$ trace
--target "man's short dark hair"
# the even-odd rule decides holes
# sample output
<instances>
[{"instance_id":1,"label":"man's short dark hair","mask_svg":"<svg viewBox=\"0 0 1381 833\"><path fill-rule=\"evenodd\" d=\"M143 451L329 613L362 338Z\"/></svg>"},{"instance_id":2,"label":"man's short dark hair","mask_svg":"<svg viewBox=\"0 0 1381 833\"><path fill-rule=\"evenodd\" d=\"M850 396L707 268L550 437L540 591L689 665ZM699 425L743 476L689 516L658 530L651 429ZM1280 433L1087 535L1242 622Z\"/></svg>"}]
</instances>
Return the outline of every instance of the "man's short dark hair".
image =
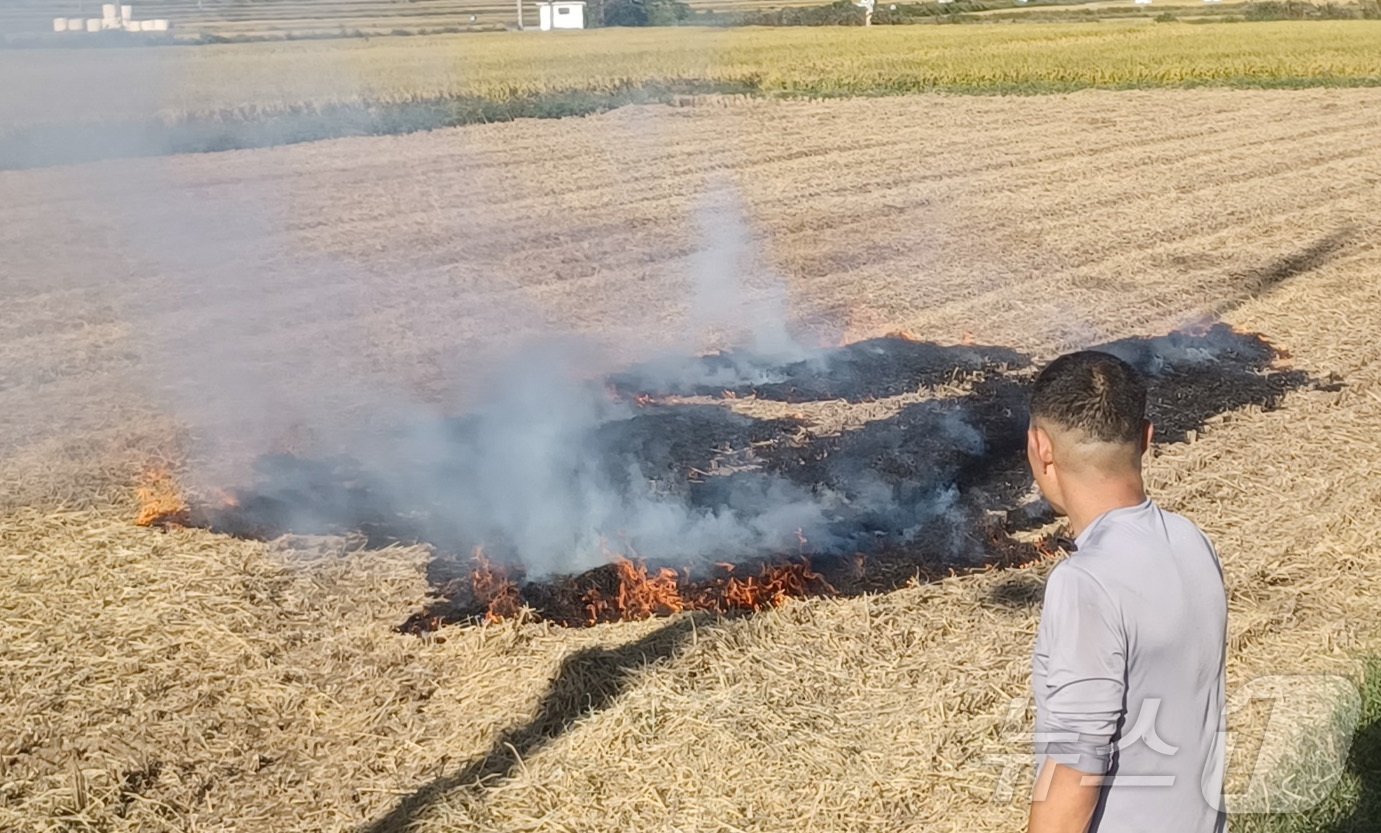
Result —
<instances>
[{"instance_id":1,"label":"man's short dark hair","mask_svg":"<svg viewBox=\"0 0 1381 833\"><path fill-rule=\"evenodd\" d=\"M1052 423L1063 428L1080 430L1093 439L1104 442L1137 443L1144 427L1147 392L1145 381L1135 368L1111 354L1095 351L1080 351L1059 357L1042 370L1035 380L1031 401L1032 420Z\"/></svg>"}]
</instances>

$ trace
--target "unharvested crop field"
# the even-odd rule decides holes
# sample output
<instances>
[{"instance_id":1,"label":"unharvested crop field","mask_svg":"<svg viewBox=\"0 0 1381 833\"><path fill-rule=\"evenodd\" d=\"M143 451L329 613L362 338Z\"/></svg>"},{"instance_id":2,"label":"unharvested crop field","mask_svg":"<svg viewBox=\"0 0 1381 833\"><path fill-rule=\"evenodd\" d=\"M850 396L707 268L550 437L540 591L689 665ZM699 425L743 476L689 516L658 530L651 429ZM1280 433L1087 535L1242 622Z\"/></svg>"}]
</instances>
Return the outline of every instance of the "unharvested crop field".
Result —
<instances>
[{"instance_id":1,"label":"unharvested crop field","mask_svg":"<svg viewBox=\"0 0 1381 833\"><path fill-rule=\"evenodd\" d=\"M1045 91L1091 87L1236 86L1348 86L1381 84L1374 46L1381 38L1381 20L1165 26L1142 23L1094 23L990 27L929 27L603 30L559 33L510 33L289 43L257 43L192 47L0 51L0 72L8 81L0 91L0 137L34 125L210 119L227 127L275 114L309 112L345 103L375 106L472 99L500 103L579 94L614 95L631 90L720 91L809 96L947 91Z\"/></svg>"},{"instance_id":2,"label":"unharvested crop field","mask_svg":"<svg viewBox=\"0 0 1381 833\"><path fill-rule=\"evenodd\" d=\"M785 281L789 322L805 339L850 340L900 329L945 344L973 338L1039 357L1121 336L1162 334L1210 314L1264 335L1318 382L1287 394L1279 410L1229 412L1184 442L1162 446L1149 469L1156 498L1200 521L1221 547L1231 595L1230 687L1264 674L1358 673L1355 658L1377 650L1381 603L1381 401L1380 92L1357 89L1096 91L1022 98L928 96L826 101L704 101L692 107L638 106L586 118L476 125L407 136L346 139L287 147L0 172L0 368L0 827L9 830L276 830L711 831L1016 830L1024 817L1028 663L1046 562L916 584L884 595L811 599L741 619L675 618L574 630L520 621L414 637L394 629L429 596L422 548L363 549L350 538L298 538L267 544L194 530L134 527L133 483L148 463L190 464L185 406L234 419L243 393L221 375L225 365L290 356L285 399L306 389L332 412L386 403L374 390L433 404L465 397L469 375L521 342L562 332L598 340L616 360L637 360L685 328L706 191L727 181L739 192L758 259L745 298ZM203 342L246 316L262 325L242 353L190 366L192 401L169 394L179 346L204 357ZM845 432L889 415L897 398L803 408L808 430ZM1260 713L1235 711L1234 785L1246 779ZM717 406L750 411L773 403L725 400Z\"/></svg>"}]
</instances>

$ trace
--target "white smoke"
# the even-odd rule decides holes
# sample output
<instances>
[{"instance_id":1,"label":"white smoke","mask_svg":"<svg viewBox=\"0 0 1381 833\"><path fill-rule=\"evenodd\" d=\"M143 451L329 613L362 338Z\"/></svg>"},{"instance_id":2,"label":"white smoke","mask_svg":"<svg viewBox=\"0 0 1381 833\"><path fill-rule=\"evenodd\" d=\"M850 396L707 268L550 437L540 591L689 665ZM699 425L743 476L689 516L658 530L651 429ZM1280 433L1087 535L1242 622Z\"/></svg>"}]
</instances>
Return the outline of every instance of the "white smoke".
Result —
<instances>
[{"instance_id":1,"label":"white smoke","mask_svg":"<svg viewBox=\"0 0 1381 833\"><path fill-rule=\"evenodd\" d=\"M394 504L437 507L445 518L435 537L482 546L495 555L519 560L530 575L577 572L606 562L612 557L637 555L689 565L807 550L828 552L856 543L858 515L909 515L914 532L922 516L949 510L941 494L931 506L898 507L896 490L865 472L848 473L848 494L817 484L805 485L767 471L750 471L714 484L712 499L700 499L688 490L679 471L656 470L657 463L624 441L648 412L609 392L606 376L622 369L608 364L598 344L567 337L524 347L489 372L474 410L460 421L442 422L424 409L413 410L401 437L358 451L367 471L380 472ZM734 190L721 182L707 197L695 220L701 243L690 261L693 281L684 344L711 344L747 358L713 365L685 352L670 353L639 368L639 379L655 388L692 383L732 386L769 381L777 367L812 356L787 331L785 286L760 265L742 204ZM723 414L730 425L750 419ZM964 443L978 436L965 426Z\"/></svg>"},{"instance_id":2,"label":"white smoke","mask_svg":"<svg viewBox=\"0 0 1381 833\"><path fill-rule=\"evenodd\" d=\"M802 482L750 459L749 465L693 484L672 450L680 432L751 432L754 421L712 405L688 410L643 408L609 389L609 376L619 371L598 343L566 336L526 345L489 369L469 412L459 419L445 418L434 405L402 399L383 403L377 392L362 394L376 425L382 420L387 430L356 430L346 451L359 467L347 473L271 468L250 490L286 506L285 527L308 529L344 519L398 528L460 551L482 545L492 556L520 562L530 576L581 571L624 555L689 565L798 552L827 553L858 549L880 535L896 541L931 534L958 510L952 475L957 460L983 454L983 439L957 410L927 410L921 416L925 432L946 457L909 486L886 480L867 467L871 449L826 465L820 482ZM635 376L654 390L686 384L752 385L771 378L787 365L824 356L802 347L789 335L784 287L757 266L742 205L730 190L713 192L697 222L704 243L690 261L695 274L686 343L715 343L726 351L719 363L678 352L640 366ZM251 366L273 374L298 367L254 361ZM357 489L323 483L322 478L365 484ZM242 326L221 332L232 342L242 337ZM292 385L292 378L265 381Z\"/></svg>"},{"instance_id":3,"label":"white smoke","mask_svg":"<svg viewBox=\"0 0 1381 833\"><path fill-rule=\"evenodd\" d=\"M186 425L194 440L188 462L192 487L240 487L274 508L284 530L324 529L339 521L357 520L451 544L479 545L522 562L530 575L581 571L621 554L689 564L795 552L834 552L863 545L869 535L919 536L955 506L943 471L924 490L901 490L865 467L837 472L830 482L802 482L757 461L698 483L628 438L638 436L657 447L675 443L680 414L663 423L608 390L608 379L627 369L610 363L603 345L560 335L519 347L504 360L469 374L486 379L460 419L451 417L444 402L418 396L397 380L405 376L354 322L374 300L360 288L379 283L352 264L320 253L304 255L290 235L291 200L266 176L208 190L176 157L94 165L68 199L109 234L113 257L129 263L142 291L111 293L141 357L140 378L150 394ZM670 293L687 277L685 330L637 367L638 379L650 389L753 386L780 381L786 365L824 364L824 352L802 344L790 331L789 293L756 244L748 211L732 183L713 182L691 222L697 246L686 262L689 275L664 275ZM685 417L708 431L750 432L754 421L725 412L701 412ZM977 435L957 417L936 423L936 439L969 449ZM490 329L513 330L525 318L545 318L510 305L491 311ZM97 129L72 134L70 156L99 155L102 139ZM296 457L292 465L261 459L257 475L244 463L285 449Z\"/></svg>"},{"instance_id":4,"label":"white smoke","mask_svg":"<svg viewBox=\"0 0 1381 833\"><path fill-rule=\"evenodd\" d=\"M694 216L697 246L689 260L691 294L685 332L670 348L649 356L620 378L636 386L669 391L688 391L765 385L782 381L782 368L801 361L822 368L825 354L820 348L806 345L789 329L789 295L785 281L771 270L753 239L752 226L740 192L728 179L711 180ZM701 358L709 350L713 360Z\"/></svg>"},{"instance_id":5,"label":"white smoke","mask_svg":"<svg viewBox=\"0 0 1381 833\"><path fill-rule=\"evenodd\" d=\"M801 360L814 352L803 346L788 330L788 294L784 282L767 268L758 249L753 244L752 227L740 193L728 180L720 179L712 181L695 215L699 244L690 261L693 292L690 306L688 343L693 350L737 348L754 354L765 363L783 364ZM757 286L751 286L746 277L758 276Z\"/></svg>"},{"instance_id":6,"label":"white smoke","mask_svg":"<svg viewBox=\"0 0 1381 833\"><path fill-rule=\"evenodd\" d=\"M587 376L592 352L587 345L564 341L527 348L496 369L482 407L464 419L440 423L426 417L393 443L375 446L362 462L397 512L398 507L428 508L429 538L483 547L492 555L521 562L530 577L582 571L623 555L690 566L779 554L852 551L867 546L875 535L898 541L936 533L958 510L958 493L948 476L954 460L939 460L910 487L900 488L878 476L861 459L826 473L830 483L804 484L765 469L741 471L694 490L679 470L659 470L657 457L639 450L640 421L655 418L642 408L611 396L601 379ZM982 455L984 440L956 410L935 410L924 423L935 445L961 457ZM958 552L957 540L944 539L944 550ZM751 421L725 413L726 425ZM653 433L653 440L671 442L676 438Z\"/></svg>"},{"instance_id":7,"label":"white smoke","mask_svg":"<svg viewBox=\"0 0 1381 833\"><path fill-rule=\"evenodd\" d=\"M765 475L734 486L733 492L717 505L695 506L678 485L661 482L636 455L603 441L640 414L638 407L612 400L600 382L583 377L578 346L564 343L528 348L495 375L492 393L480 410L445 435L415 436L413 451L447 461L443 468L424 467L413 473L428 478L429 503L447 512L459 536L502 556L519 558L531 574L579 571L605 562L615 555L642 555L690 563L710 557L737 557L788 551L797 545L799 536L826 538L829 504L783 478Z\"/></svg>"}]
</instances>

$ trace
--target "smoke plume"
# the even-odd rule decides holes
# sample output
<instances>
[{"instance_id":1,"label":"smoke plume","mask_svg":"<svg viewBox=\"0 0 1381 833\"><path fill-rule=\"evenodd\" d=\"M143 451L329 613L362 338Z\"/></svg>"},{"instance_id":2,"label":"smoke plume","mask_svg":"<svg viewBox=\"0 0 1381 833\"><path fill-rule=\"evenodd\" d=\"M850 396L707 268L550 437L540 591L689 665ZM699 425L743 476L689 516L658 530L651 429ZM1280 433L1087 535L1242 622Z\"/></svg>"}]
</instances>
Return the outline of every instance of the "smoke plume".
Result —
<instances>
[{"instance_id":1,"label":"smoke plume","mask_svg":"<svg viewBox=\"0 0 1381 833\"><path fill-rule=\"evenodd\" d=\"M927 530L959 528L956 475L985 452L985 440L960 407L929 405L910 415L923 445L906 476L884 477L867 464L902 436L874 435L869 449L819 460L802 460L789 438L801 428L790 420L755 420L714 404L644 402L641 395L786 383L803 375L850 385L865 358L805 347L788 333L785 289L756 270L745 214L730 191L713 192L698 218L701 247L690 260L694 272L687 328L681 344L715 344L725 349L700 357L683 351L660 354L633 368L614 367L599 343L567 337L529 344L489 368L468 413L452 418L419 401L380 407L390 416L381 429L359 431L341 456L280 455L262 458L242 510L271 528L323 532L358 526L386 539L417 537L458 552L481 546L493 557L520 564L530 576L583 571L617 557L637 556L689 566L782 554L857 551L883 539L903 542ZM947 356L934 369L948 372L954 365Z\"/></svg>"}]
</instances>

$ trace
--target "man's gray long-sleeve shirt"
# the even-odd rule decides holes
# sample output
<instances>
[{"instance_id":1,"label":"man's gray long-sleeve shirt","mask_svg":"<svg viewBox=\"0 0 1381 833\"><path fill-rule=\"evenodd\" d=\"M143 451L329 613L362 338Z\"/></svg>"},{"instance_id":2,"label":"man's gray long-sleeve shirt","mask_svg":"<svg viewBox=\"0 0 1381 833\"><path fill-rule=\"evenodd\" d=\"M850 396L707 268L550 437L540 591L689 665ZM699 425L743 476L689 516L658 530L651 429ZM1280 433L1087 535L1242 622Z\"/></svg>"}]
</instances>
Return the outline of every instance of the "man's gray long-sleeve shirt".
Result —
<instances>
[{"instance_id":1,"label":"man's gray long-sleeve shirt","mask_svg":"<svg viewBox=\"0 0 1381 833\"><path fill-rule=\"evenodd\" d=\"M1191 521L1146 502L1100 515L1076 540L1076 552L1051 571L1033 659L1033 684L1036 706L1036 748L1038 764L1048 758L1085 773L1107 775L1090 830L1099 833L1220 833L1225 823L1219 808L1224 766L1224 672L1226 637L1226 599L1221 567L1211 543Z\"/></svg>"}]
</instances>

